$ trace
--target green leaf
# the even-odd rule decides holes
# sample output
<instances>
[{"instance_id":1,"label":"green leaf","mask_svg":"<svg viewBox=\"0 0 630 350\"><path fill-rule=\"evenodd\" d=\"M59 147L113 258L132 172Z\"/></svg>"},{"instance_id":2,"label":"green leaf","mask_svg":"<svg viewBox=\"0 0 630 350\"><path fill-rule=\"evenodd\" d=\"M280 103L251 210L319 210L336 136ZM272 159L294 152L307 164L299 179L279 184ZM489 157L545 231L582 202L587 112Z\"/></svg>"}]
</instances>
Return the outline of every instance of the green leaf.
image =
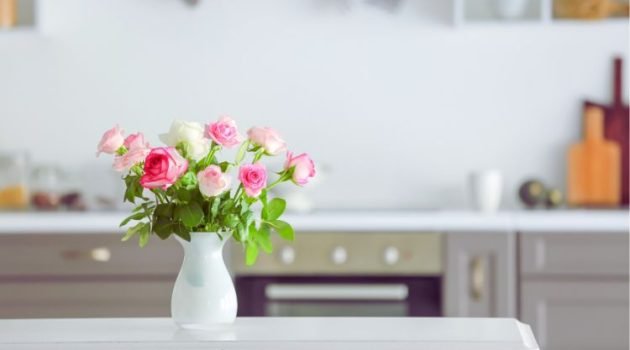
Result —
<instances>
[{"instance_id":1,"label":"green leaf","mask_svg":"<svg viewBox=\"0 0 630 350\"><path fill-rule=\"evenodd\" d=\"M161 216L156 218L153 225L153 231L163 240L167 239L174 231L174 224L170 218Z\"/></svg>"},{"instance_id":2,"label":"green leaf","mask_svg":"<svg viewBox=\"0 0 630 350\"><path fill-rule=\"evenodd\" d=\"M137 186L138 185L134 182L127 182L127 180L126 179L127 187L124 196L124 200L135 204L135 195L136 191L135 186Z\"/></svg>"},{"instance_id":3,"label":"green leaf","mask_svg":"<svg viewBox=\"0 0 630 350\"><path fill-rule=\"evenodd\" d=\"M121 240L123 241L127 241L141 230L143 226L147 225L147 223L143 222L139 222L141 223L138 223L134 226L128 229L127 229L126 233L122 238Z\"/></svg>"},{"instance_id":4,"label":"green leaf","mask_svg":"<svg viewBox=\"0 0 630 350\"><path fill-rule=\"evenodd\" d=\"M148 243L150 236L149 226L148 223L144 223L146 224L139 230L139 245L141 248L145 246Z\"/></svg>"},{"instance_id":5,"label":"green leaf","mask_svg":"<svg viewBox=\"0 0 630 350\"><path fill-rule=\"evenodd\" d=\"M262 249L264 251L268 254L272 253L273 247L272 248L271 234L269 225L263 223L257 233L255 237L256 237L256 241Z\"/></svg>"},{"instance_id":6,"label":"green leaf","mask_svg":"<svg viewBox=\"0 0 630 350\"><path fill-rule=\"evenodd\" d=\"M249 211L250 206L246 200L245 200L241 202L241 208L239 213L242 215L248 211Z\"/></svg>"},{"instance_id":7,"label":"green leaf","mask_svg":"<svg viewBox=\"0 0 630 350\"><path fill-rule=\"evenodd\" d=\"M255 243L251 242L248 242L246 248L246 265L250 266L254 264L256 261L258 254L258 248Z\"/></svg>"},{"instance_id":8,"label":"green leaf","mask_svg":"<svg viewBox=\"0 0 630 350\"><path fill-rule=\"evenodd\" d=\"M282 215L285 210L286 206L286 200L279 198L274 198L269 202L267 206L263 209L262 216L264 220L276 220Z\"/></svg>"},{"instance_id":9,"label":"green leaf","mask_svg":"<svg viewBox=\"0 0 630 350\"><path fill-rule=\"evenodd\" d=\"M235 164L239 164L244 160L248 146L249 146L249 140L248 140L244 142L240 146L235 159Z\"/></svg>"},{"instance_id":10,"label":"green leaf","mask_svg":"<svg viewBox=\"0 0 630 350\"><path fill-rule=\"evenodd\" d=\"M240 221L239 217L235 214L228 214L225 218L224 222L225 226L229 227L230 228L234 228L238 225Z\"/></svg>"},{"instance_id":11,"label":"green leaf","mask_svg":"<svg viewBox=\"0 0 630 350\"><path fill-rule=\"evenodd\" d=\"M230 198L222 202L221 207L221 212L225 214L229 212L235 205L235 201L232 199Z\"/></svg>"},{"instance_id":12,"label":"green leaf","mask_svg":"<svg viewBox=\"0 0 630 350\"><path fill-rule=\"evenodd\" d=\"M129 216L122 221L119 226L120 227L127 225L131 220L138 220L142 219L146 217L146 213L144 212L138 212Z\"/></svg>"},{"instance_id":13,"label":"green leaf","mask_svg":"<svg viewBox=\"0 0 630 350\"><path fill-rule=\"evenodd\" d=\"M177 191L177 198L181 201L185 202L189 202L191 200L192 196L191 192L188 190L184 188L179 188Z\"/></svg>"},{"instance_id":14,"label":"green leaf","mask_svg":"<svg viewBox=\"0 0 630 350\"><path fill-rule=\"evenodd\" d=\"M192 228L202 223L204 214L202 209L197 202L193 202L177 206L175 210L175 217L181 220L185 226Z\"/></svg>"},{"instance_id":15,"label":"green leaf","mask_svg":"<svg viewBox=\"0 0 630 350\"><path fill-rule=\"evenodd\" d=\"M174 204L168 204L164 203L166 204L161 204L157 205L154 212L156 216L170 218L173 216L174 206Z\"/></svg>"},{"instance_id":16,"label":"green leaf","mask_svg":"<svg viewBox=\"0 0 630 350\"><path fill-rule=\"evenodd\" d=\"M270 221L266 221L269 225L273 227L274 229L283 239L291 241L294 240L294 230L290 224L284 221L280 220L274 220Z\"/></svg>"},{"instance_id":17,"label":"green leaf","mask_svg":"<svg viewBox=\"0 0 630 350\"><path fill-rule=\"evenodd\" d=\"M187 241L191 240L190 232L189 228L182 224L182 223L179 222L174 225L174 231L176 235Z\"/></svg>"},{"instance_id":18,"label":"green leaf","mask_svg":"<svg viewBox=\"0 0 630 350\"><path fill-rule=\"evenodd\" d=\"M244 226L242 222L239 222L236 228L236 232L235 235L238 236L239 240L244 242L248 240L249 234L248 229Z\"/></svg>"},{"instance_id":19,"label":"green leaf","mask_svg":"<svg viewBox=\"0 0 630 350\"><path fill-rule=\"evenodd\" d=\"M249 227L254 221L255 220L254 215L250 210L249 212L247 212L243 215L242 219L244 222L244 227Z\"/></svg>"}]
</instances>

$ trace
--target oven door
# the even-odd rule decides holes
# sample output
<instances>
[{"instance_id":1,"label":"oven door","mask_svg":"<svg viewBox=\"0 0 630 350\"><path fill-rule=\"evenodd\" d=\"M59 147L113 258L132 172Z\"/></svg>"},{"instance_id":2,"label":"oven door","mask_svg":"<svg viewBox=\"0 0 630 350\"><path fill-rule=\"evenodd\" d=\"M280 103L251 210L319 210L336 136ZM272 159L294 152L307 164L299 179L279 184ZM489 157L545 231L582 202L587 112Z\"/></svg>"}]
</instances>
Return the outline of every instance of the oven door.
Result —
<instances>
[{"instance_id":1,"label":"oven door","mask_svg":"<svg viewBox=\"0 0 630 350\"><path fill-rule=\"evenodd\" d=\"M340 316L353 317L368 316L372 317L441 316L441 277L359 277L302 276L296 277L284 276L274 277L264 276L236 277L236 286L239 302L239 316L308 316L312 317L323 316Z\"/></svg>"}]
</instances>

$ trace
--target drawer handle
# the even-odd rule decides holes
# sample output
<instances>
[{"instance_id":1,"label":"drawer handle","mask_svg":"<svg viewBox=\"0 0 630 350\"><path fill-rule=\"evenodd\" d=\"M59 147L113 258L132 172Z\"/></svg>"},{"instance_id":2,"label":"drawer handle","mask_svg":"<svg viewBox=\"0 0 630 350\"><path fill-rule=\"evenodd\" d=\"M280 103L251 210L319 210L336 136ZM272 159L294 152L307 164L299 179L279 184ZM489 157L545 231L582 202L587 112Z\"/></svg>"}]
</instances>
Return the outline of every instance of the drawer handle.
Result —
<instances>
[{"instance_id":1,"label":"drawer handle","mask_svg":"<svg viewBox=\"0 0 630 350\"><path fill-rule=\"evenodd\" d=\"M471 296L474 301L479 301L483 298L484 290L485 275L484 268L484 259L480 256L476 256L471 261L471 284L470 288Z\"/></svg>"},{"instance_id":2,"label":"drawer handle","mask_svg":"<svg viewBox=\"0 0 630 350\"><path fill-rule=\"evenodd\" d=\"M65 260L76 261L85 259L94 261L99 262L108 262L111 258L111 252L109 248L105 247L98 247L92 249L88 251L74 250L67 250L62 252L62 256Z\"/></svg>"}]
</instances>

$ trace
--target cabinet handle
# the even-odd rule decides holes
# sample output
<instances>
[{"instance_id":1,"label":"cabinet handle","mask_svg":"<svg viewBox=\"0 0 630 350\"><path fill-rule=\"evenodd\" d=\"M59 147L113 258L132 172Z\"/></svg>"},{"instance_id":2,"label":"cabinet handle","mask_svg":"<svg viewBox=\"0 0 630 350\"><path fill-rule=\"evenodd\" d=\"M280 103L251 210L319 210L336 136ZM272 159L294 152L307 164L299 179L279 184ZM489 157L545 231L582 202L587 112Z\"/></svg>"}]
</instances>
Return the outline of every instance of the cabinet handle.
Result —
<instances>
[{"instance_id":1,"label":"cabinet handle","mask_svg":"<svg viewBox=\"0 0 630 350\"><path fill-rule=\"evenodd\" d=\"M483 298L485 277L484 260L482 256L477 256L472 258L470 266L471 270L471 280L470 292L471 296L474 301L479 301Z\"/></svg>"},{"instance_id":2,"label":"cabinet handle","mask_svg":"<svg viewBox=\"0 0 630 350\"><path fill-rule=\"evenodd\" d=\"M61 253L62 257L66 260L75 261L82 260L86 259L98 262L108 262L111 258L111 252L109 248L105 247L98 247L87 251L77 250L66 250Z\"/></svg>"}]
</instances>

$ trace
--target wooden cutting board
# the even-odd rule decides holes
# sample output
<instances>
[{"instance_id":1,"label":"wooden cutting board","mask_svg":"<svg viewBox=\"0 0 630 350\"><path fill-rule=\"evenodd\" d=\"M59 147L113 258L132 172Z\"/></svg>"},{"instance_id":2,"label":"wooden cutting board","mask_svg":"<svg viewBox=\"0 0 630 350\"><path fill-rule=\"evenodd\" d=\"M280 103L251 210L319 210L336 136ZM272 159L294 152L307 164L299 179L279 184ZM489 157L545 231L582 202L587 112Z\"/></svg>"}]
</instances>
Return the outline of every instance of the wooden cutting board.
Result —
<instances>
[{"instance_id":1,"label":"wooden cutting board","mask_svg":"<svg viewBox=\"0 0 630 350\"><path fill-rule=\"evenodd\" d=\"M618 143L604 139L604 111L597 107L590 107L585 110L584 121L584 140L570 147L568 155L568 185L567 196L568 204L572 206L603 207L614 207L619 205L621 196L620 185L621 181L620 162L620 151Z\"/></svg>"},{"instance_id":2,"label":"wooden cutting board","mask_svg":"<svg viewBox=\"0 0 630 350\"><path fill-rule=\"evenodd\" d=\"M630 186L629 169L630 165L629 124L629 117L630 111L628 105L623 102L622 95L623 91L622 84L623 75L622 68L622 58L615 58L614 63L613 92L613 103L609 105L601 104L590 101L585 101L584 106L585 109L589 107L594 106L601 108L604 112L604 135L606 139L617 142L621 149L620 155L621 159L621 165L620 169L621 173L621 204L627 206L630 202Z\"/></svg>"}]
</instances>

